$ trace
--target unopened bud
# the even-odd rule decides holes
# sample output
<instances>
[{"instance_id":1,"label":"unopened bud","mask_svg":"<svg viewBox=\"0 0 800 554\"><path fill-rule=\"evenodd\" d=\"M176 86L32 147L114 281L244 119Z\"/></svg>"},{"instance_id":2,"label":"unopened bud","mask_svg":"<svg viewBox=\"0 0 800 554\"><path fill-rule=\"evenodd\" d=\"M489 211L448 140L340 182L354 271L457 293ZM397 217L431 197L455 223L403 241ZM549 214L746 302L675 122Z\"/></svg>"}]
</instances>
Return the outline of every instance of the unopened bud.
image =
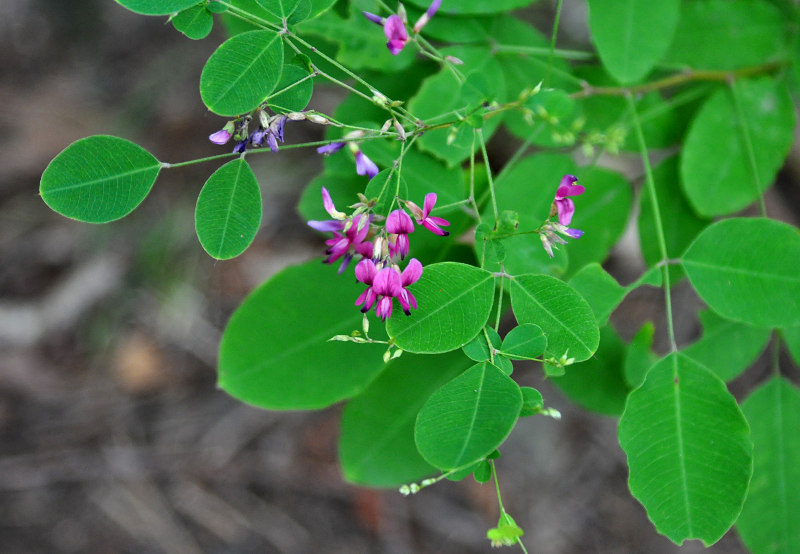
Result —
<instances>
[{"instance_id":1,"label":"unopened bud","mask_svg":"<svg viewBox=\"0 0 800 554\"><path fill-rule=\"evenodd\" d=\"M383 108L387 108L390 104L389 100L386 96L379 92L373 89L372 91L373 95L372 98L372 102L376 105Z\"/></svg>"},{"instance_id":2,"label":"unopened bud","mask_svg":"<svg viewBox=\"0 0 800 554\"><path fill-rule=\"evenodd\" d=\"M389 128L392 124L392 120L391 119L387 119L382 126L379 133L383 134L387 132Z\"/></svg>"},{"instance_id":3,"label":"unopened bud","mask_svg":"<svg viewBox=\"0 0 800 554\"><path fill-rule=\"evenodd\" d=\"M402 355L404 351L401 349L399 348L395 350L391 357L392 360L398 358Z\"/></svg>"},{"instance_id":4,"label":"unopened bud","mask_svg":"<svg viewBox=\"0 0 800 554\"><path fill-rule=\"evenodd\" d=\"M444 59L455 65L464 65L464 62L460 59L454 56L448 55Z\"/></svg>"},{"instance_id":5,"label":"unopened bud","mask_svg":"<svg viewBox=\"0 0 800 554\"><path fill-rule=\"evenodd\" d=\"M330 123L329 119L321 115L314 113L307 113L306 118L310 122L318 124L326 125Z\"/></svg>"},{"instance_id":6,"label":"unopened bud","mask_svg":"<svg viewBox=\"0 0 800 554\"><path fill-rule=\"evenodd\" d=\"M259 121L260 123L263 128L267 128L269 125L269 118L267 114L262 110L258 110L258 115Z\"/></svg>"},{"instance_id":7,"label":"unopened bud","mask_svg":"<svg viewBox=\"0 0 800 554\"><path fill-rule=\"evenodd\" d=\"M405 141L406 139L406 134L403 126L396 120L394 120L394 126L400 140Z\"/></svg>"},{"instance_id":8,"label":"unopened bud","mask_svg":"<svg viewBox=\"0 0 800 554\"><path fill-rule=\"evenodd\" d=\"M391 359L391 352L392 351L388 350L383 354L383 359L384 363L388 363ZM409 493L405 493L403 494L407 494Z\"/></svg>"},{"instance_id":9,"label":"unopened bud","mask_svg":"<svg viewBox=\"0 0 800 554\"><path fill-rule=\"evenodd\" d=\"M403 22L405 25L407 22L407 13L404 6L403 7L402 3L398 3L398 7L397 14Z\"/></svg>"},{"instance_id":10,"label":"unopened bud","mask_svg":"<svg viewBox=\"0 0 800 554\"><path fill-rule=\"evenodd\" d=\"M286 114L289 119L293 121L299 121L304 120L308 117L305 113L301 112L291 112L287 114Z\"/></svg>"}]
</instances>

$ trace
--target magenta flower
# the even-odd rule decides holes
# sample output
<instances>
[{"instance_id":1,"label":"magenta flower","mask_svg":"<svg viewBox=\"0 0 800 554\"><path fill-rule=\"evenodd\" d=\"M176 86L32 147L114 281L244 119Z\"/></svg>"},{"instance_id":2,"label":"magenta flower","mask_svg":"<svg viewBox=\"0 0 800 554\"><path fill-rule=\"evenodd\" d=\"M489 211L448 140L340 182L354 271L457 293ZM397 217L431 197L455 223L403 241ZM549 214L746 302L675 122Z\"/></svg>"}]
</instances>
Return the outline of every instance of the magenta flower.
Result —
<instances>
[{"instance_id":1,"label":"magenta flower","mask_svg":"<svg viewBox=\"0 0 800 554\"><path fill-rule=\"evenodd\" d=\"M387 39L387 47L392 55L396 55L400 53L408 40L408 36L403 19L397 15L392 15L387 18L383 18L369 12L364 11L363 14L367 19L379 25L383 26L384 32Z\"/></svg>"},{"instance_id":2,"label":"magenta flower","mask_svg":"<svg viewBox=\"0 0 800 554\"><path fill-rule=\"evenodd\" d=\"M410 246L408 236L411 233L415 230L413 222L411 218L404 210L399 209L391 212L387 218L385 226L386 232L390 234L394 241L389 240L389 255L392 257L399 254L402 260L408 254Z\"/></svg>"},{"instance_id":3,"label":"magenta flower","mask_svg":"<svg viewBox=\"0 0 800 554\"><path fill-rule=\"evenodd\" d=\"M376 164L365 155L361 150L358 150L354 153L356 165L356 171L358 175L368 175L369 179L371 179L380 172Z\"/></svg>"},{"instance_id":4,"label":"magenta flower","mask_svg":"<svg viewBox=\"0 0 800 554\"><path fill-rule=\"evenodd\" d=\"M369 286L356 300L355 305L359 305L364 304L361 310L363 314L367 312L372 308L377 296L372 285L375 276L378 272L376 265L371 259L365 258L358 263L355 268L355 273L357 280Z\"/></svg>"},{"instance_id":5,"label":"magenta flower","mask_svg":"<svg viewBox=\"0 0 800 554\"><path fill-rule=\"evenodd\" d=\"M417 301L411 292L407 290L408 286L416 282L421 277L423 270L422 264L416 259L412 259L401 274L395 265L381 268L369 259L363 259L356 267L355 271L357 280L369 286L358 298L354 304L359 305L364 304L361 310L364 314L369 311L373 305L376 305L376 315L384 321L390 317L392 312L392 299L397 298L405 314L410 315L411 308L417 309Z\"/></svg>"},{"instance_id":6,"label":"magenta flower","mask_svg":"<svg viewBox=\"0 0 800 554\"><path fill-rule=\"evenodd\" d=\"M222 129L214 133L209 136L209 140L213 143L220 145L226 144L230 139L232 135L227 129Z\"/></svg>"},{"instance_id":7,"label":"magenta flower","mask_svg":"<svg viewBox=\"0 0 800 554\"><path fill-rule=\"evenodd\" d=\"M447 226L451 225L448 221L442 218L428 215L433 209L437 200L437 193L429 193L425 195L424 204L424 208L420 209L415 203L409 201L405 202L407 206L412 212L418 225L421 225L430 231L440 236L448 236L449 232L443 230L440 226Z\"/></svg>"},{"instance_id":8,"label":"magenta flower","mask_svg":"<svg viewBox=\"0 0 800 554\"><path fill-rule=\"evenodd\" d=\"M551 208L551 216L557 212L560 224L567 227L571 222L575 209L573 201L567 196L576 196L581 194L586 190L583 186L573 184L578 180L575 176L568 174L563 177L557 190L553 205L555 209Z\"/></svg>"},{"instance_id":9,"label":"magenta flower","mask_svg":"<svg viewBox=\"0 0 800 554\"><path fill-rule=\"evenodd\" d=\"M337 210L326 188L322 187L323 208L335 219L323 221L307 221L309 226L319 231L333 233L334 237L325 241L328 248L325 253L329 256L323 262L331 264L340 258L344 258L337 273L343 272L356 253L366 258L372 256L373 244L366 240L370 231L371 216L360 214L348 219L347 215Z\"/></svg>"},{"instance_id":10,"label":"magenta flower","mask_svg":"<svg viewBox=\"0 0 800 554\"><path fill-rule=\"evenodd\" d=\"M391 316L392 308L392 298L399 295L402 289L402 284L401 277L398 271L392 267L385 267L377 272L373 279L372 287L375 295L379 297L376 306L376 315L385 322Z\"/></svg>"},{"instance_id":11,"label":"magenta flower","mask_svg":"<svg viewBox=\"0 0 800 554\"><path fill-rule=\"evenodd\" d=\"M423 270L422 264L414 257L401 274L401 288L397 297L406 315L410 315L410 307L417 308L417 301L411 292L406 289L406 287L418 281L422 274Z\"/></svg>"}]
</instances>

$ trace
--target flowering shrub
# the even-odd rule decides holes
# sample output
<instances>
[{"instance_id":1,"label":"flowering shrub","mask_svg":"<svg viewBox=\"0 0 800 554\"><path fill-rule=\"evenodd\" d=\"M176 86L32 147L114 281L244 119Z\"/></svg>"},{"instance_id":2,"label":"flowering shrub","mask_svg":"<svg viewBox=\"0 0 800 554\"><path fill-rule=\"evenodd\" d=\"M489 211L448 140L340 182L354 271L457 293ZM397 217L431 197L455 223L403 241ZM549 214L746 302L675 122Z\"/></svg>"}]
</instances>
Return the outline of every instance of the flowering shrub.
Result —
<instances>
[{"instance_id":1,"label":"flowering shrub","mask_svg":"<svg viewBox=\"0 0 800 554\"><path fill-rule=\"evenodd\" d=\"M520 362L533 361L572 402L619 419L619 442L628 459L630 492L641 502L657 530L679 544L690 538L713 544L734 525L752 552L800 552L800 474L793 456L800 451L800 393L775 355L773 368L740 403L725 386L753 363L771 339L775 353L784 344L797 363L800 354L800 235L796 227L769 218L763 199L791 147L795 122L797 8L792 3L761 0L706 0L702 2L589 0L589 28L596 51L556 49L561 0L548 38L509 11L528 5L526 0L411 1L405 6L360 0L116 0L136 13L169 17L178 31L198 40L221 20L230 35L208 59L200 77L200 98L221 120L209 129L209 157L170 165L125 138L94 135L67 146L43 172L40 191L44 202L61 215L100 224L125 217L143 201L161 173L192 163L222 161L199 192L194 221L201 246L215 259L230 259L245 251L261 227L261 192L247 158L300 146L325 156L323 173L309 183L297 208L310 227L327 235L323 259L287 268L249 295L229 320L219 349L219 385L241 401L272 410L318 409L346 400L340 442L342 472L351 482L415 493L446 478L495 481L501 516L487 534L491 546L524 546L524 531L503 508L496 474L502 465L499 448L522 416L560 417L534 388L517 385L512 371L538 371ZM655 353L646 328L629 342L619 337L608 317L630 292L645 285L663 288L669 352ZM637 281L624 287L601 267L634 213L646 269ZM706 305L703 337L688 345L676 341L671 286L685 278ZM313 89L327 84L343 88L348 96L331 115L314 109ZM517 151L502 165L486 147L500 127L519 141ZM642 175L633 182L602 162L624 152L639 159ZM290 129L298 125L324 126L325 140L293 144ZM744 32L756 20L759 32ZM736 216L745 208L757 217Z\"/></svg>"}]
</instances>

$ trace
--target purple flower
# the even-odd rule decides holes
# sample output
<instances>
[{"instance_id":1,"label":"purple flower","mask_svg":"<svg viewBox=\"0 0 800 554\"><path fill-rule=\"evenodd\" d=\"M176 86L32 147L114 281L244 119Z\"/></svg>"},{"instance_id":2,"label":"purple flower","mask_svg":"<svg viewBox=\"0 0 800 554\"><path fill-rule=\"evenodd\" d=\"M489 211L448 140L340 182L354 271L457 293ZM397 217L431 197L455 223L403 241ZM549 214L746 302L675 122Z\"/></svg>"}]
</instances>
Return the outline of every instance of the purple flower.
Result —
<instances>
[{"instance_id":1,"label":"purple flower","mask_svg":"<svg viewBox=\"0 0 800 554\"><path fill-rule=\"evenodd\" d=\"M401 274L401 288L397 297L406 315L410 315L410 307L417 308L417 301L411 292L406 289L406 287L418 281L422 274L423 270L423 266L416 258L412 258L407 266Z\"/></svg>"},{"instance_id":2,"label":"purple flower","mask_svg":"<svg viewBox=\"0 0 800 554\"><path fill-rule=\"evenodd\" d=\"M354 153L356 165L356 171L358 175L368 175L369 179L371 179L380 172L376 164L367 157L361 150L358 150Z\"/></svg>"},{"instance_id":3,"label":"purple flower","mask_svg":"<svg viewBox=\"0 0 800 554\"><path fill-rule=\"evenodd\" d=\"M433 0L433 1L426 11L418 20L415 24L413 28L414 33L418 33L430 20L435 14L439 8L441 4L441 0Z\"/></svg>"},{"instance_id":4,"label":"purple flower","mask_svg":"<svg viewBox=\"0 0 800 554\"><path fill-rule=\"evenodd\" d=\"M399 254L402 260L408 253L410 248L408 234L412 233L415 229L412 219L404 210L399 209L391 212L387 218L385 226L386 232L390 234L394 239L393 243L390 239L389 246L389 253L391 257Z\"/></svg>"},{"instance_id":5,"label":"purple flower","mask_svg":"<svg viewBox=\"0 0 800 554\"><path fill-rule=\"evenodd\" d=\"M387 39L387 47L392 55L396 55L400 53L408 40L408 36L403 19L397 15L392 15L387 18L383 18L374 14L365 11L361 13L369 20L379 25L383 26L384 32Z\"/></svg>"},{"instance_id":6,"label":"purple flower","mask_svg":"<svg viewBox=\"0 0 800 554\"><path fill-rule=\"evenodd\" d=\"M558 214L559 223L564 226L568 226L571 222L575 209L573 201L567 196L576 196L582 194L586 189L582 186L573 184L578 180L575 176L567 174L562 179L556 193L550 216Z\"/></svg>"},{"instance_id":7,"label":"purple flower","mask_svg":"<svg viewBox=\"0 0 800 554\"><path fill-rule=\"evenodd\" d=\"M329 155L333 153L337 152L345 146L346 142L334 142L317 148L317 152L320 154Z\"/></svg>"},{"instance_id":8,"label":"purple flower","mask_svg":"<svg viewBox=\"0 0 800 554\"><path fill-rule=\"evenodd\" d=\"M246 150L248 140L246 138L245 140L239 141L235 146L233 152L236 153L244 153Z\"/></svg>"},{"instance_id":9,"label":"purple flower","mask_svg":"<svg viewBox=\"0 0 800 554\"><path fill-rule=\"evenodd\" d=\"M371 219L369 215L358 214L348 219L347 215L337 210L326 188L322 186L323 207L335 219L322 221L307 221L309 226L319 231L333 233L333 238L326 240L327 248L326 252L328 256L323 263L332 263L343 257L338 273L342 273L354 255L358 254L368 259L372 254L373 244L365 239L369 236Z\"/></svg>"},{"instance_id":10,"label":"purple flower","mask_svg":"<svg viewBox=\"0 0 800 554\"><path fill-rule=\"evenodd\" d=\"M258 147L263 146L264 139L267 134L267 130L263 129L264 128L259 128L251 133L249 136L249 140L252 145Z\"/></svg>"},{"instance_id":11,"label":"purple flower","mask_svg":"<svg viewBox=\"0 0 800 554\"><path fill-rule=\"evenodd\" d=\"M401 18L397 15L392 15L385 19L384 32L387 39L387 47L392 55L396 55L400 53L408 40L408 34Z\"/></svg>"},{"instance_id":12,"label":"purple flower","mask_svg":"<svg viewBox=\"0 0 800 554\"><path fill-rule=\"evenodd\" d=\"M416 220L417 224L422 225L427 229L435 234L442 236L449 236L448 232L443 230L440 226L447 226L451 225L448 221L442 218L428 215L433 209L437 200L437 193L429 193L425 195L424 204L424 208L420 209L417 205L407 200L406 204L413 214Z\"/></svg>"},{"instance_id":13,"label":"purple flower","mask_svg":"<svg viewBox=\"0 0 800 554\"><path fill-rule=\"evenodd\" d=\"M230 139L232 135L229 131L223 128L209 136L209 140L213 143L220 145L226 144Z\"/></svg>"},{"instance_id":14,"label":"purple flower","mask_svg":"<svg viewBox=\"0 0 800 554\"><path fill-rule=\"evenodd\" d=\"M374 278L378 271L374 262L370 258L365 258L358 263L355 268L355 273L357 280L369 286L356 300L355 305L359 305L364 304L361 310L364 313L368 312L372 307L376 299L376 294L372 285Z\"/></svg>"}]
</instances>

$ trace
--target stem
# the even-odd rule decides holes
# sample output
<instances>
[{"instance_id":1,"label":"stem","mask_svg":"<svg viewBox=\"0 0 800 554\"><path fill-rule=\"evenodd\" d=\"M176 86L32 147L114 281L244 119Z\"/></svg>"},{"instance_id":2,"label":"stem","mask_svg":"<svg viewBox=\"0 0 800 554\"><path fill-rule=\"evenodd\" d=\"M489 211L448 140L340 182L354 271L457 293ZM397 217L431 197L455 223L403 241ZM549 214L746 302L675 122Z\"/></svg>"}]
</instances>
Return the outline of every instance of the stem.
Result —
<instances>
[{"instance_id":1,"label":"stem","mask_svg":"<svg viewBox=\"0 0 800 554\"><path fill-rule=\"evenodd\" d=\"M499 327L501 318L502 310L502 306L504 287L505 278L501 277L500 280L500 285L497 305L495 325L495 330L499 332ZM499 268L502 273L505 273L505 269L503 264L501 261L499 264Z\"/></svg>"},{"instance_id":2,"label":"stem","mask_svg":"<svg viewBox=\"0 0 800 554\"><path fill-rule=\"evenodd\" d=\"M469 200L475 213L476 221L480 222L480 211L475 199L475 146L476 134L473 132L473 138L470 157L470 183ZM480 266L483 267L483 262Z\"/></svg>"},{"instance_id":3,"label":"stem","mask_svg":"<svg viewBox=\"0 0 800 554\"><path fill-rule=\"evenodd\" d=\"M168 169L180 167L211 161L218 159L228 158L241 155L238 153L230 152L197 159L173 164L164 162L163 161L161 165L162 169Z\"/></svg>"},{"instance_id":4,"label":"stem","mask_svg":"<svg viewBox=\"0 0 800 554\"><path fill-rule=\"evenodd\" d=\"M515 53L528 54L536 56L540 56L551 55L562 59L580 61L596 60L596 54L589 52L552 48L509 45L496 44L492 46L494 52L505 53Z\"/></svg>"},{"instance_id":5,"label":"stem","mask_svg":"<svg viewBox=\"0 0 800 554\"><path fill-rule=\"evenodd\" d=\"M737 126L740 132L742 141L747 155L748 167L749 167L758 198L761 215L765 218L767 215L762 186L760 179L757 162L755 156L751 135L745 118L741 103L741 94L739 89L737 80L730 78L728 82L732 97L737 119Z\"/></svg>"},{"instance_id":6,"label":"stem","mask_svg":"<svg viewBox=\"0 0 800 554\"><path fill-rule=\"evenodd\" d=\"M544 86L547 87L549 81L550 71L552 67L554 53L562 6L562 0L558 0L556 8L556 12L553 27L550 46L550 51L548 57L548 64L544 80Z\"/></svg>"},{"instance_id":7,"label":"stem","mask_svg":"<svg viewBox=\"0 0 800 554\"><path fill-rule=\"evenodd\" d=\"M774 72L787 64L782 60L730 71L716 70L695 70L689 69L651 82L629 87L595 87L584 83L584 90L571 94L571 97L578 99L598 95L609 95L624 96L630 94L637 94L650 92L681 85L694 81L728 82L728 80Z\"/></svg>"},{"instance_id":8,"label":"stem","mask_svg":"<svg viewBox=\"0 0 800 554\"><path fill-rule=\"evenodd\" d=\"M628 93L626 97L629 104L638 141L645 172L647 189L652 200L653 212L661 260L665 262L662 268L663 283L665 296L665 304L670 346L672 352L677 352L674 329L669 272L669 268L666 263L669 259L667 252L666 242L657 194L654 181L646 144L632 94Z\"/></svg>"},{"instance_id":9,"label":"stem","mask_svg":"<svg viewBox=\"0 0 800 554\"><path fill-rule=\"evenodd\" d=\"M482 129L477 129L476 132L480 141L481 148L487 176L488 184L492 201L495 225L496 228L499 220L499 215L495 193L491 169L489 163L488 156L485 145Z\"/></svg>"}]
</instances>

